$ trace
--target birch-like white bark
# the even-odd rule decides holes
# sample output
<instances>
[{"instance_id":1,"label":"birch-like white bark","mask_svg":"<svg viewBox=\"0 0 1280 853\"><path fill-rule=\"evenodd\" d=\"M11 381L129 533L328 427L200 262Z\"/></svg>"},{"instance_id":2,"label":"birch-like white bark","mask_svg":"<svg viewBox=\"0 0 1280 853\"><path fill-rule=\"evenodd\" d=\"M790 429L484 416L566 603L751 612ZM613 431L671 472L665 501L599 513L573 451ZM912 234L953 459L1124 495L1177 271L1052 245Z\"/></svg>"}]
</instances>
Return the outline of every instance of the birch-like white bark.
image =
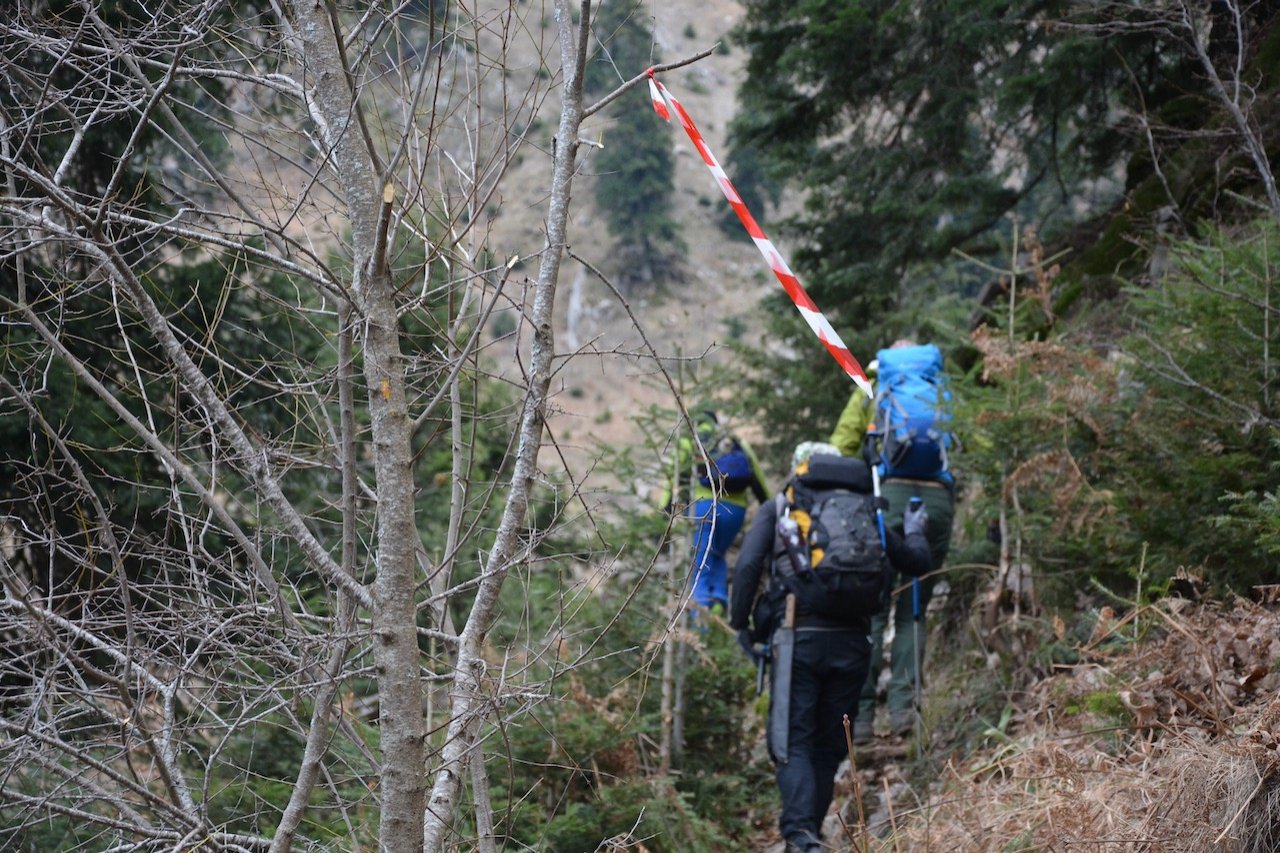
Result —
<instances>
[{"instance_id":1,"label":"birch-like white bark","mask_svg":"<svg viewBox=\"0 0 1280 853\"><path fill-rule=\"evenodd\" d=\"M554 356L553 314L555 290L566 242L567 224L582 112L582 78L591 13L591 0L582 0L578 29L574 27L568 0L556 0L555 5L564 80L561 117L554 143L546 243L541 258L530 317L533 332L528 383L521 414L512 480L495 540L485 560L485 579L479 586L471 612L461 632L451 691L451 718L423 824L423 849L432 853L440 851L459 800L469 758L475 744L484 710L482 683L485 667L482 651L495 614L498 597L514 559L521 554L520 540L537 471L537 459L543 436L546 404Z\"/></svg>"}]
</instances>

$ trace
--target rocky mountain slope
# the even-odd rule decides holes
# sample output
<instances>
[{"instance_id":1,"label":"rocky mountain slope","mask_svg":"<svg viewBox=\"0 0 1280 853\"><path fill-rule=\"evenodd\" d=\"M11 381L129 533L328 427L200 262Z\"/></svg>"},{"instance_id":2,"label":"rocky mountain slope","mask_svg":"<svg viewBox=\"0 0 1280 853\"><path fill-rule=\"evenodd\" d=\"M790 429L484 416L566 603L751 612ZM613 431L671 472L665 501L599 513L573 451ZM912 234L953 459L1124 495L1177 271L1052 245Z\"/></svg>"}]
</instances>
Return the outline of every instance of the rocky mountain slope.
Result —
<instances>
[{"instance_id":1,"label":"rocky mountain slope","mask_svg":"<svg viewBox=\"0 0 1280 853\"><path fill-rule=\"evenodd\" d=\"M568 356L556 377L550 430L558 446L543 454L549 468L558 469L567 463L574 479L581 478L597 456L596 443L619 447L638 443L641 434L633 418L652 404L673 408L671 393L649 350L661 357L674 382L691 385L697 374L731 356L723 347L731 333L751 337L760 298L779 287L752 244L729 238L716 222L730 208L681 127L663 122L635 92L588 119L582 136L612 145L610 130L619 110L642 109L651 114L654 132L670 140L675 159L673 214L687 248L683 279L657 282L642 291L620 296L580 263L566 257L557 297L557 349ZM745 55L728 43L727 35L744 11L736 0L668 0L648 6L657 62L672 62L724 45L696 63L663 74L663 82L685 106L718 158L726 158L725 131L737 105L735 91ZM504 206L492 223L492 245L524 254L537 250L547 177L546 158L531 151L510 175ZM611 258L613 241L596 206L592 147L583 147L582 167L574 185L574 212L568 235L572 251L609 276L619 273ZM653 484L639 481L625 486L643 497ZM557 104L549 101L541 114L550 128ZM618 82L645 69L620 69Z\"/></svg>"}]
</instances>

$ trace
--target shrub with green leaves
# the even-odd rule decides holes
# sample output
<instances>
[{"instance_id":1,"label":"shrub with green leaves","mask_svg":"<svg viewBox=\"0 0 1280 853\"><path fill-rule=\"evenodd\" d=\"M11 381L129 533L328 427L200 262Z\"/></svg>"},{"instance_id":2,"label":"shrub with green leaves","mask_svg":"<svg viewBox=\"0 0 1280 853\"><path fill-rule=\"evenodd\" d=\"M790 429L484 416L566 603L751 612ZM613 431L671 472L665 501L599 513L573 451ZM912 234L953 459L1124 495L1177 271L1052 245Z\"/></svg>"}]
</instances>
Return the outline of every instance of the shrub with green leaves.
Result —
<instances>
[{"instance_id":1,"label":"shrub with green leaves","mask_svg":"<svg viewBox=\"0 0 1280 853\"><path fill-rule=\"evenodd\" d=\"M1276 442L1280 413L1276 384L1280 368L1274 348L1280 232L1275 223L1264 221L1236 231L1212 230L1201 240L1183 240L1169 247L1173 268L1159 284L1132 292L1137 325L1125 346L1133 382L1143 395L1126 442L1116 449L1116 460L1134 473L1127 496L1135 526L1166 570L1181 565L1209 569L1209 582L1244 593L1251 584L1273 580L1277 526L1276 503L1280 449Z\"/></svg>"},{"instance_id":2,"label":"shrub with green leaves","mask_svg":"<svg viewBox=\"0 0 1280 853\"><path fill-rule=\"evenodd\" d=\"M1219 231L1172 245L1170 272L1158 283L1128 291L1132 329L1112 351L1095 347L1084 325L1064 327L1047 339L1027 341L998 328L982 328L973 338L982 355L982 373L957 386L965 451L955 458L968 485L981 484L978 516L994 519L1003 500L1013 550L1037 567L1043 601L1070 607L1079 589L1104 589L1122 605L1137 595L1139 582L1157 594L1180 568L1204 569L1212 586L1242 592L1271 576L1275 564L1278 450L1275 437L1280 415L1273 393L1277 368L1271 350L1276 228L1268 223L1232 233Z\"/></svg>"}]
</instances>

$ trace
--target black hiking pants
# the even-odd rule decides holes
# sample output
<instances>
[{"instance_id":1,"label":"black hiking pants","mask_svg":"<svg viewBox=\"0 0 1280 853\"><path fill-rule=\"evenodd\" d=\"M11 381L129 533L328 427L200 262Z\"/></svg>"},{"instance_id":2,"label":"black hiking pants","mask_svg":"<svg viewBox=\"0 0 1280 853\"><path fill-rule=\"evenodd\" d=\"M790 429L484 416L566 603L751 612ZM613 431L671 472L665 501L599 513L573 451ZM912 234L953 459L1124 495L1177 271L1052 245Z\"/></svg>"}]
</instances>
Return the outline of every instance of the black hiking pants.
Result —
<instances>
[{"instance_id":1,"label":"black hiking pants","mask_svg":"<svg viewBox=\"0 0 1280 853\"><path fill-rule=\"evenodd\" d=\"M851 721L855 718L859 694L866 677L869 659L869 642L866 630L801 627L796 627L790 690L788 762L775 764L775 775L783 803L778 827L784 838L802 847L819 839L823 822L832 799L836 771L847 752L843 721L846 714ZM787 689L774 684L775 697L777 689Z\"/></svg>"}]
</instances>

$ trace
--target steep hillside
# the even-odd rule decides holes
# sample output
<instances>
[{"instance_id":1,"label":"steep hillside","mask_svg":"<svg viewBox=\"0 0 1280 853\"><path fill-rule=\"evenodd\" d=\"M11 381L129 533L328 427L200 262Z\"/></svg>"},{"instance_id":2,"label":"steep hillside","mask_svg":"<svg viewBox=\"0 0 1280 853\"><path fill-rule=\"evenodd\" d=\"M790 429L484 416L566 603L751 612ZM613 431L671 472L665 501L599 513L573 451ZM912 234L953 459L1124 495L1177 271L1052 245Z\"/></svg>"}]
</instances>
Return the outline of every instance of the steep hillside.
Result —
<instances>
[{"instance_id":1,"label":"steep hillside","mask_svg":"<svg viewBox=\"0 0 1280 853\"><path fill-rule=\"evenodd\" d=\"M885 743L858 755L856 772L845 772L827 830L833 850L1275 850L1280 844L1270 823L1280 791L1276 742L1276 608L1241 600L1224 606L1191 604L1172 598L1118 621L1107 611L1091 615L1097 626L1086 637L1070 637L1073 626L1057 625L1059 659L1034 659L1038 649L1049 646L1055 629L1036 613L1004 614L997 631L1013 638L1004 649L986 648L960 625L931 653L925 715L929 735L923 743ZM676 212L689 248L686 279L621 300L581 265L567 261L560 282L558 341L562 352L574 352L558 375L551 429L559 445L545 452L548 471L567 463L575 480L584 476L596 454L594 442L617 446L635 442L639 432L631 418L650 404L670 405L670 394L646 350L652 346L679 380L678 358L706 356L704 365L726 359L723 344L735 327L752 336L759 299L778 287L750 245L729 239L714 222L726 205L682 132L654 117L654 132L668 135L676 152ZM732 48L664 76L720 156L744 57ZM727 32L743 12L737 2L676 0L654 6L656 45L667 61L709 48ZM569 237L575 252L610 273L610 242L594 200L590 153L574 191L578 206ZM545 174L539 157L528 157L519 176L531 199L522 216L499 218L494 235L526 243L536 237L536 200ZM587 136L610 142L611 111L643 107L617 104L592 119ZM770 825L740 848L774 853L781 847ZM650 483L621 484L642 497Z\"/></svg>"},{"instance_id":2,"label":"steep hillside","mask_svg":"<svg viewBox=\"0 0 1280 853\"><path fill-rule=\"evenodd\" d=\"M1179 598L1168 598L1119 619L1108 607L1094 614L1093 631L1074 637L1059 623L1058 661L1042 662L941 652L925 710L929 729L926 759L876 760L870 752L858 774L845 777L844 820L857 827L854 791L860 792L874 850L1025 851L1069 850L1218 851L1275 851L1280 845L1275 817L1280 799L1280 755L1277 751L1280 613L1267 589L1261 600L1198 604ZM1028 639L1044 629L1025 616L1002 625L1007 637L1020 632ZM862 832L846 833L832 820L838 850L856 850ZM1024 689L1003 695L992 690L1012 669Z\"/></svg>"},{"instance_id":3,"label":"steep hillside","mask_svg":"<svg viewBox=\"0 0 1280 853\"><path fill-rule=\"evenodd\" d=\"M620 298L582 265L568 258L561 272L558 307L557 347L570 356L554 380L554 410L549 425L559 448L548 448L544 456L552 470L567 462L575 479L582 477L596 456L595 442L617 447L637 442L640 434L632 418L651 404L672 407L671 394L648 352L650 345L663 360L674 381L691 385L696 374L728 357L722 346L732 333L750 336L759 299L778 286L751 243L731 239L716 222L729 209L713 179L679 126L662 122L638 91L593 116L584 128L584 137L612 145L610 130L619 110L642 109L652 114L653 132L669 139L676 156L674 215L687 248L684 278L653 283L652 288ZM736 105L735 90L743 58L740 50L723 46L706 59L663 75L663 81L687 109L715 152L725 158L725 132ZM658 61L672 62L727 43L727 34L743 13L736 0L674 0L655 5L652 24ZM533 151L518 165L510 183L524 195L523 202L507 193L504 207L492 225L492 245L526 253L537 248L547 174L545 157ZM574 186L575 211L569 233L572 251L609 276L619 272L611 258L612 240L596 207L592 149L584 146L583 165ZM548 124L554 120L556 104L548 103L541 113ZM626 484L642 496L652 483ZM635 74L645 69L619 69L622 74Z\"/></svg>"}]
</instances>

